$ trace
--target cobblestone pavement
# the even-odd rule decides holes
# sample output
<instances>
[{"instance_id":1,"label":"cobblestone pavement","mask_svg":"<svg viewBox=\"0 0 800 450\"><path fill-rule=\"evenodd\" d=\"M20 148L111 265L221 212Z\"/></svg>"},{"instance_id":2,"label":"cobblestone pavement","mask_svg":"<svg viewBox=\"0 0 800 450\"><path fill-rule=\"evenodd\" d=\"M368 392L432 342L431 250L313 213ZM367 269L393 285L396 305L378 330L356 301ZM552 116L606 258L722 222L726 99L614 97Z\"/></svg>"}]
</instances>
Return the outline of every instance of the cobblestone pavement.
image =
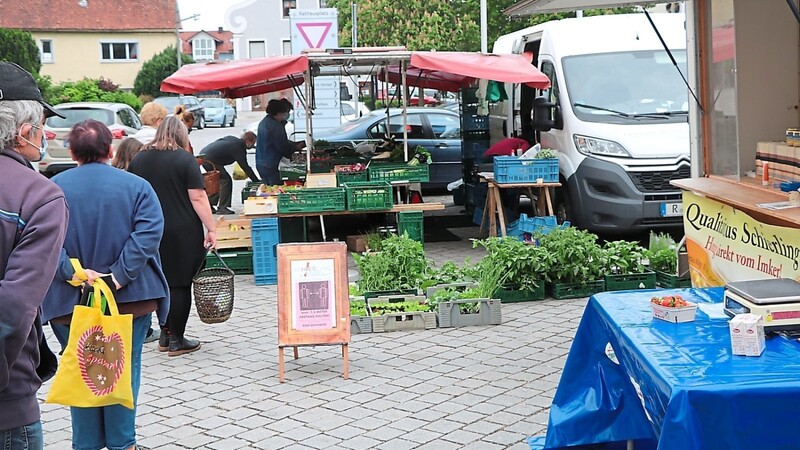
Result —
<instances>
[{"instance_id":1,"label":"cobblestone pavement","mask_svg":"<svg viewBox=\"0 0 800 450\"><path fill-rule=\"evenodd\" d=\"M286 383L279 384L277 374L276 287L255 287L253 276L236 276L236 311L227 323L206 326L193 314L186 334L203 340L201 351L173 358L157 351L155 343L147 344L143 356L143 375L138 416L139 444L155 449L328 449L527 449L525 437L545 432L549 407L586 299L502 304L503 325L375 334L354 335L350 347L350 380L341 379L342 360L338 347L301 347L298 361L287 351ZM63 406L42 404L46 449L69 449L71 436L69 409ZM426 244L426 251L435 261L463 261L466 256L481 257L463 241ZM49 382L39 393L40 400L46 398Z\"/></svg>"}]
</instances>

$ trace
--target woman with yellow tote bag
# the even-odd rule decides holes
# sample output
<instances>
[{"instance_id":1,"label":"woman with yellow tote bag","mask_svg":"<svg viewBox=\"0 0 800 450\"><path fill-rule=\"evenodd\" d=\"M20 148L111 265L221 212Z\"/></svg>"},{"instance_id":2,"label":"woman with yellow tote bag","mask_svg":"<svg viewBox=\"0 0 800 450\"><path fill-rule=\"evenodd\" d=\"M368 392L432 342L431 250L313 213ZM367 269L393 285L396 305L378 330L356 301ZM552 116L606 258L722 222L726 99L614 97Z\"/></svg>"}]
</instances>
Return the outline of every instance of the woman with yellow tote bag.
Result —
<instances>
[{"instance_id":1,"label":"woman with yellow tote bag","mask_svg":"<svg viewBox=\"0 0 800 450\"><path fill-rule=\"evenodd\" d=\"M110 288L102 278L97 278L91 287L87 285L85 289L94 289L87 306L79 305L75 306L70 326L68 343L47 399L47 403L57 403L75 407L90 408L118 405L133 409L133 400L131 374L132 314L120 315L116 302ZM111 315L104 315L104 308L109 311Z\"/></svg>"}]
</instances>

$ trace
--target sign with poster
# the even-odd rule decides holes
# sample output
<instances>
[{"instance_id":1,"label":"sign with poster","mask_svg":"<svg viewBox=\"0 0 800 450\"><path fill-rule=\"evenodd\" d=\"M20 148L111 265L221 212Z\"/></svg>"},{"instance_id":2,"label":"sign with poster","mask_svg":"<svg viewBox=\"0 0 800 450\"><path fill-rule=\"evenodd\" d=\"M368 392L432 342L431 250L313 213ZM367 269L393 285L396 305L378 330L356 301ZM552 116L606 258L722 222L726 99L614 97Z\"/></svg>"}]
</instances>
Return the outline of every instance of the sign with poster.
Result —
<instances>
[{"instance_id":1,"label":"sign with poster","mask_svg":"<svg viewBox=\"0 0 800 450\"><path fill-rule=\"evenodd\" d=\"M345 242L319 243L281 244L277 246L278 280L278 322L279 378L283 382L283 352L285 347L294 347L294 358L298 358L297 347L317 345L341 345L344 359L344 374L348 378L348 356L347 347L350 341L349 295L348 288L347 252Z\"/></svg>"},{"instance_id":2,"label":"sign with poster","mask_svg":"<svg viewBox=\"0 0 800 450\"><path fill-rule=\"evenodd\" d=\"M338 10L334 8L321 8L312 10L290 9L290 29L292 54L299 55L306 49L325 49L338 47ZM314 77L314 103L313 130L316 132L333 128L339 126L341 122L340 87L340 77L330 76ZM294 111L295 115L294 126L295 133L306 131L306 117L304 107L298 98L295 98Z\"/></svg>"},{"instance_id":3,"label":"sign with poster","mask_svg":"<svg viewBox=\"0 0 800 450\"><path fill-rule=\"evenodd\" d=\"M741 211L719 202L684 191L683 196L684 226L692 283L694 287L724 286L726 282L775 278L790 278L800 281L800 234L797 229L764 224Z\"/></svg>"}]
</instances>

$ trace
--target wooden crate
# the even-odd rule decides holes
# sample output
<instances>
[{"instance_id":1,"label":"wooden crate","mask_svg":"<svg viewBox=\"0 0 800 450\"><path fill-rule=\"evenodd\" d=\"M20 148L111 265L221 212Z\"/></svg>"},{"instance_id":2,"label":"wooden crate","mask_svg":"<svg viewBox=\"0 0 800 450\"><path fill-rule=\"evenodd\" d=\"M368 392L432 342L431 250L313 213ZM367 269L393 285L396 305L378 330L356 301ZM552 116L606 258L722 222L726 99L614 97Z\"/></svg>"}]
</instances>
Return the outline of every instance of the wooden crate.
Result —
<instances>
[{"instance_id":1,"label":"wooden crate","mask_svg":"<svg viewBox=\"0 0 800 450\"><path fill-rule=\"evenodd\" d=\"M227 219L221 216L218 220L216 225L217 229L216 233L217 237L217 249L249 248L252 247L251 228L251 219Z\"/></svg>"}]
</instances>

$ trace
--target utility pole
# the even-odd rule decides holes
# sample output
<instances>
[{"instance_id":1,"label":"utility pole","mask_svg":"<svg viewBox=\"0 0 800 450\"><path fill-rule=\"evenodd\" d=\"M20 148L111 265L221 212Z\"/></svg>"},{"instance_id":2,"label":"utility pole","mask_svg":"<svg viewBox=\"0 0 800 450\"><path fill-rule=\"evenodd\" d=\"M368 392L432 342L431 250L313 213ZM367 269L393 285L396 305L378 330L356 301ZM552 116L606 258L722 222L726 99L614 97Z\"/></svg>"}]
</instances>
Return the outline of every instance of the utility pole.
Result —
<instances>
[{"instance_id":1,"label":"utility pole","mask_svg":"<svg viewBox=\"0 0 800 450\"><path fill-rule=\"evenodd\" d=\"M487 21L487 0L480 0L480 17L481 39L481 53L488 53Z\"/></svg>"},{"instance_id":2,"label":"utility pole","mask_svg":"<svg viewBox=\"0 0 800 450\"><path fill-rule=\"evenodd\" d=\"M352 35L351 39L352 43L352 47L357 47L357 4L354 0L351 4L352 32L351 30Z\"/></svg>"},{"instance_id":3,"label":"utility pole","mask_svg":"<svg viewBox=\"0 0 800 450\"><path fill-rule=\"evenodd\" d=\"M176 3L175 31L176 33L176 47L177 67L179 70L182 65L182 56L180 36L179 31L181 27L181 23L186 20L195 19L195 20L201 15L197 13L191 16L181 19L179 10Z\"/></svg>"}]
</instances>

